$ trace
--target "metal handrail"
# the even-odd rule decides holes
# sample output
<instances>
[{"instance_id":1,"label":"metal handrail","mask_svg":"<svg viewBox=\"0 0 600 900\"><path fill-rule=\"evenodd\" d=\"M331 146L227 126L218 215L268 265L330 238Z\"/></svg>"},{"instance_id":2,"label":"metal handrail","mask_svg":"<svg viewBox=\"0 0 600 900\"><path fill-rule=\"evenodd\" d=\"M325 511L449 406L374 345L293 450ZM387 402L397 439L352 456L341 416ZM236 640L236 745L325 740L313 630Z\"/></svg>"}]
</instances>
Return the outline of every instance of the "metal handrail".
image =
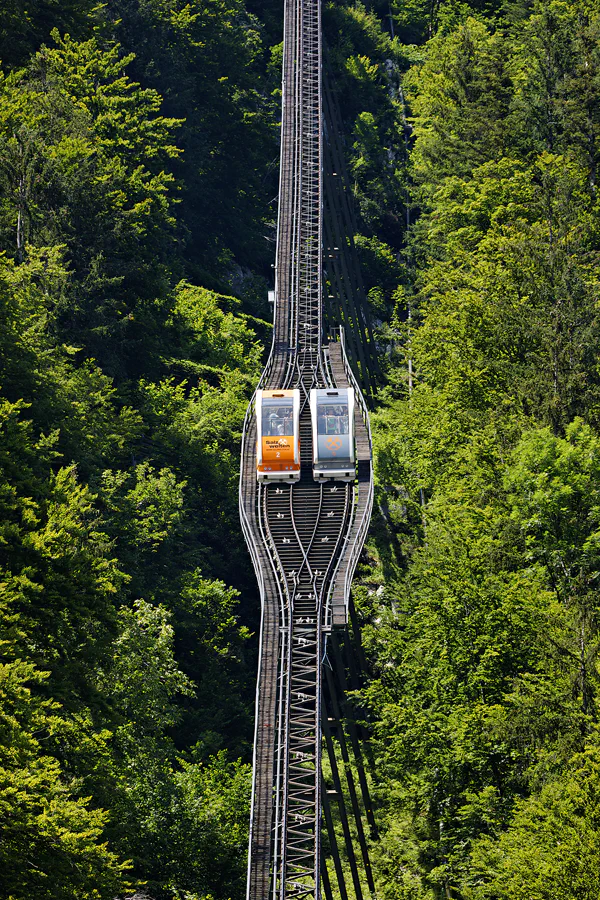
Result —
<instances>
[{"instance_id":1,"label":"metal handrail","mask_svg":"<svg viewBox=\"0 0 600 900\"><path fill-rule=\"evenodd\" d=\"M364 397L359 387L345 352L345 338L343 329L339 329L342 348L342 358L346 374L349 382L354 389L361 411L368 438L370 451L370 471L369 488L365 508L359 530L353 545L345 576L344 592L349 601L352 579L366 538L372 511L374 495L373 462L373 448L369 414Z\"/></svg>"}]
</instances>

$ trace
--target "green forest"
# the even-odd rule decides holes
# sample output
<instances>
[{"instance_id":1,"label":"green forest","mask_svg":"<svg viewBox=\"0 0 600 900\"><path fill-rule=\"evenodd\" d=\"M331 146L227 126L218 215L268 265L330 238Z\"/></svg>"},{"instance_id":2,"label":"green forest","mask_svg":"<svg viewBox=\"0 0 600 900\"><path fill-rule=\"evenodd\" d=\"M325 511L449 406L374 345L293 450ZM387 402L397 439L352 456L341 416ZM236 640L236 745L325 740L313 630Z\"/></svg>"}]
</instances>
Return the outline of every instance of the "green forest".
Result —
<instances>
[{"instance_id":1,"label":"green forest","mask_svg":"<svg viewBox=\"0 0 600 900\"><path fill-rule=\"evenodd\" d=\"M243 900L245 887L260 599L236 512L242 421L269 347L278 178L283 2L276 0L1 0L0 28L0 900L109 900L134 896L163 900ZM371 412L376 456L376 510L353 591L370 675L355 701L371 732L376 776L372 785L380 838L371 845L378 900L598 900L600 889L600 204L600 3L596 0L323 0L327 74L339 108L358 231L355 235L383 372Z\"/></svg>"}]
</instances>

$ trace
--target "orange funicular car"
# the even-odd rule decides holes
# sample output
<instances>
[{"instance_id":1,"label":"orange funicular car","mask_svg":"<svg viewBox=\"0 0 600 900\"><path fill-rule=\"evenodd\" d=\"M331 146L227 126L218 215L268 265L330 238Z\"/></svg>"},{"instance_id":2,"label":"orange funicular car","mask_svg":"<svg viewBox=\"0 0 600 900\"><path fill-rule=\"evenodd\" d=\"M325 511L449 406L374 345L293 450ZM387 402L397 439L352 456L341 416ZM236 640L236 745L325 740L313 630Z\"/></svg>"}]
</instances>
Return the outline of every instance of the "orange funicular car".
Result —
<instances>
[{"instance_id":1,"label":"orange funicular car","mask_svg":"<svg viewBox=\"0 0 600 900\"><path fill-rule=\"evenodd\" d=\"M286 390L256 390L257 441L257 480L262 481L297 481L300 477L300 452L299 429L300 393L298 389Z\"/></svg>"}]
</instances>

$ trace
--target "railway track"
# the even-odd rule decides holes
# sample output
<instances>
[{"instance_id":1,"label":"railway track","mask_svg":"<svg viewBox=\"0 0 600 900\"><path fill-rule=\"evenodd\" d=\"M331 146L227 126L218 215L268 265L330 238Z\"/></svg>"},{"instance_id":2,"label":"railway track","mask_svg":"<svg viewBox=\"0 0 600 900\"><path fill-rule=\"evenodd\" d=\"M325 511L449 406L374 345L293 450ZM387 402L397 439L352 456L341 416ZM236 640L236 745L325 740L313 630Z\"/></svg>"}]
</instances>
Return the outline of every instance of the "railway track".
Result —
<instances>
[{"instance_id":1,"label":"railway track","mask_svg":"<svg viewBox=\"0 0 600 900\"><path fill-rule=\"evenodd\" d=\"M256 483L256 424L252 403L244 424L240 481L240 512L242 525L260 587L262 614L257 694L247 900L318 900L320 887L322 662L330 629L346 624L350 583L367 530L372 502L371 443L366 406L346 360L342 342L323 342L322 160L321 17L320 0L285 0L282 120L274 330L272 350L258 387L269 389L300 388L301 478L294 484ZM359 407L356 418L357 478L355 483L333 482L316 483L312 476L312 436L308 398L311 387L355 387Z\"/></svg>"}]
</instances>

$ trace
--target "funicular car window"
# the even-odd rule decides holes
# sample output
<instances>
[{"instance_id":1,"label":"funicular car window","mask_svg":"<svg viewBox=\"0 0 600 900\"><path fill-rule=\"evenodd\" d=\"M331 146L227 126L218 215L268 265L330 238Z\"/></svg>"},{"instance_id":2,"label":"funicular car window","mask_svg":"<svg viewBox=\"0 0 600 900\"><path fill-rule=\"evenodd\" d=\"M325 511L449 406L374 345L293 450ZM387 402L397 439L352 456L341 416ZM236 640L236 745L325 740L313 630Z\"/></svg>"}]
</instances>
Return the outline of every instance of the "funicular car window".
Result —
<instances>
[{"instance_id":1,"label":"funicular car window","mask_svg":"<svg viewBox=\"0 0 600 900\"><path fill-rule=\"evenodd\" d=\"M349 420L347 406L343 404L319 404L317 412L317 429L319 435L345 435L349 433Z\"/></svg>"},{"instance_id":2,"label":"funicular car window","mask_svg":"<svg viewBox=\"0 0 600 900\"><path fill-rule=\"evenodd\" d=\"M263 436L293 436L293 409L292 404L286 404L268 405L263 402L262 427Z\"/></svg>"}]
</instances>

